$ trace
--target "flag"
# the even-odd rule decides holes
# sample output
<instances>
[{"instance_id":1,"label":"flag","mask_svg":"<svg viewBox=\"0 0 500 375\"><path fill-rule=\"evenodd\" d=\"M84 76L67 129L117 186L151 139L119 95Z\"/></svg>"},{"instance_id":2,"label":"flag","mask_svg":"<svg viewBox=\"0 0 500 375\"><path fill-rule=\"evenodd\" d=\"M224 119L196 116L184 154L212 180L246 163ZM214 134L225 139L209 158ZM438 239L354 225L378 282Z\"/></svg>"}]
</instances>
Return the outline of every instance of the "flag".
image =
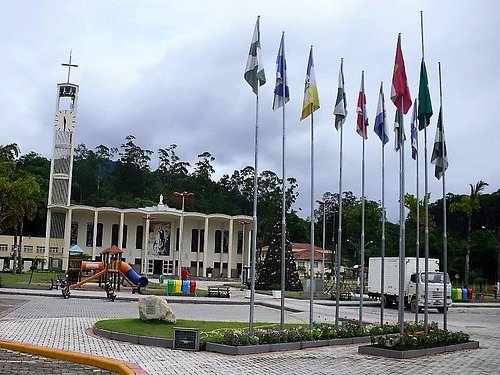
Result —
<instances>
[{"instance_id":1,"label":"flag","mask_svg":"<svg viewBox=\"0 0 500 375\"><path fill-rule=\"evenodd\" d=\"M284 53L284 32L282 36L278 53L276 63L276 81L274 93L273 110L275 110L285 105L290 99L289 92L289 88L287 84L286 67L286 61Z\"/></svg>"},{"instance_id":2,"label":"flag","mask_svg":"<svg viewBox=\"0 0 500 375\"><path fill-rule=\"evenodd\" d=\"M312 50L312 46L311 46L308 63L305 83L304 96L302 110L300 120L307 118L310 114L320 108L319 97L315 77L313 58Z\"/></svg>"},{"instance_id":3,"label":"flag","mask_svg":"<svg viewBox=\"0 0 500 375\"><path fill-rule=\"evenodd\" d=\"M381 82L380 88L379 99L377 108L377 112L374 125L374 130L375 132L383 143L385 145L389 140L388 136L386 118L385 103L383 91L383 83Z\"/></svg>"},{"instance_id":4,"label":"flag","mask_svg":"<svg viewBox=\"0 0 500 375\"><path fill-rule=\"evenodd\" d=\"M362 75L360 91L358 97L357 108L356 113L357 111L357 130L356 128L357 133L365 139L367 139L367 135L368 119L366 111L366 98L364 90L364 72L363 70Z\"/></svg>"},{"instance_id":5,"label":"flag","mask_svg":"<svg viewBox=\"0 0 500 375\"><path fill-rule=\"evenodd\" d=\"M413 111L411 123L411 139L412 157L415 161L416 160L418 152L418 140L417 119L417 101L416 98L413 107Z\"/></svg>"},{"instance_id":6,"label":"flag","mask_svg":"<svg viewBox=\"0 0 500 375\"><path fill-rule=\"evenodd\" d=\"M250 48L244 76L245 79L252 88L253 91L257 96L258 92L258 87L266 83L265 73L261 58L260 35L260 15L257 19L253 36Z\"/></svg>"},{"instance_id":7,"label":"flag","mask_svg":"<svg viewBox=\"0 0 500 375\"><path fill-rule=\"evenodd\" d=\"M419 130L422 130L430 124L430 119L433 114L431 99L428 84L428 80L426 68L423 58L421 62L420 77L418 97L418 126Z\"/></svg>"},{"instance_id":8,"label":"flag","mask_svg":"<svg viewBox=\"0 0 500 375\"><path fill-rule=\"evenodd\" d=\"M346 102L346 96L344 88L343 60L342 58L339 72L338 83L338 88L336 101L335 106L333 113L335 117L334 123L337 130L344 124L347 115Z\"/></svg>"},{"instance_id":9,"label":"flag","mask_svg":"<svg viewBox=\"0 0 500 375\"><path fill-rule=\"evenodd\" d=\"M401 36L399 33L398 37L392 81L391 98L392 102L395 104L396 108L400 110L405 114L407 113L412 104L412 101L407 81L403 56L401 48Z\"/></svg>"},{"instance_id":10,"label":"flag","mask_svg":"<svg viewBox=\"0 0 500 375\"><path fill-rule=\"evenodd\" d=\"M406 139L404 132L404 128L402 127L403 121L403 115L401 111L397 109L396 111L395 118L394 126L395 138L395 151L399 151L403 144Z\"/></svg>"},{"instance_id":11,"label":"flag","mask_svg":"<svg viewBox=\"0 0 500 375\"><path fill-rule=\"evenodd\" d=\"M431 163L435 165L435 176L438 180L443 176L448 167L448 163L446 145L445 141L443 125L442 120L442 108L440 108L438 119L434 144L431 159Z\"/></svg>"}]
</instances>

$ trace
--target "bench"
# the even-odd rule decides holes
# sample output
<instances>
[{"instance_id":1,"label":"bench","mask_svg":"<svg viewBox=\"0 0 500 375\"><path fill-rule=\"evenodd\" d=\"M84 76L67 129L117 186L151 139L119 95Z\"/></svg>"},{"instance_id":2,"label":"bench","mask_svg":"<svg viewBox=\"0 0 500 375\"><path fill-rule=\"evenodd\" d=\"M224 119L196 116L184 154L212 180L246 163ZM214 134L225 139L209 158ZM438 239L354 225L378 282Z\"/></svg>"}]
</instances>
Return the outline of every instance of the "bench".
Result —
<instances>
[{"instance_id":1,"label":"bench","mask_svg":"<svg viewBox=\"0 0 500 375\"><path fill-rule=\"evenodd\" d=\"M63 280L59 274L57 280L51 279L51 285L49 286L49 290L53 290L54 289L58 290L61 285L61 283Z\"/></svg>"},{"instance_id":2,"label":"bench","mask_svg":"<svg viewBox=\"0 0 500 375\"><path fill-rule=\"evenodd\" d=\"M218 286L208 286L208 296L210 297L214 296L219 297L224 297L228 298L230 297L229 286L220 285Z\"/></svg>"},{"instance_id":3,"label":"bench","mask_svg":"<svg viewBox=\"0 0 500 375\"><path fill-rule=\"evenodd\" d=\"M142 294L141 287L141 285L134 285L132 288L132 294L138 293L136 294Z\"/></svg>"},{"instance_id":4,"label":"bench","mask_svg":"<svg viewBox=\"0 0 500 375\"><path fill-rule=\"evenodd\" d=\"M340 300L344 300L351 301L352 299L352 293L348 291L340 291L339 295L340 299ZM333 300L337 299L336 298L336 292L334 289L332 292L331 290L330 297Z\"/></svg>"}]
</instances>

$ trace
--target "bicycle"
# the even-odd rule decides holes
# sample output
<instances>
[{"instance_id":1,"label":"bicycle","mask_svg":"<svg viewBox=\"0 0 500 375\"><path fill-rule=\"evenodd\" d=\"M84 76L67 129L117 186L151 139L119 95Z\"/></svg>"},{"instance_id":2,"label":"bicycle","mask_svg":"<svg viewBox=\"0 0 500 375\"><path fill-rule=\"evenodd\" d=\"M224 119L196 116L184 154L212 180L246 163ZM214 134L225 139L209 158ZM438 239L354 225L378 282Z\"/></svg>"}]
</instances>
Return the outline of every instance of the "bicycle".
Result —
<instances>
[{"instance_id":1,"label":"bicycle","mask_svg":"<svg viewBox=\"0 0 500 375\"><path fill-rule=\"evenodd\" d=\"M60 282L59 284L61 289L62 297L65 299L69 299L70 297L70 293L69 282L67 278L67 277L64 279L60 280Z\"/></svg>"}]
</instances>

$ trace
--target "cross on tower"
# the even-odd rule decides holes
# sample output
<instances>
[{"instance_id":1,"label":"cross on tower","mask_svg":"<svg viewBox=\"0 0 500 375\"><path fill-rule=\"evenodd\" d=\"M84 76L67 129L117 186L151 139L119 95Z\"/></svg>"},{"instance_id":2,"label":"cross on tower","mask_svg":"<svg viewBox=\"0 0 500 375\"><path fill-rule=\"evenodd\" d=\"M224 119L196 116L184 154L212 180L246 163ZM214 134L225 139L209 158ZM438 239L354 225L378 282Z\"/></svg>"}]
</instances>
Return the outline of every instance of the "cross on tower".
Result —
<instances>
[{"instance_id":1,"label":"cross on tower","mask_svg":"<svg viewBox=\"0 0 500 375\"><path fill-rule=\"evenodd\" d=\"M64 63L60 64L63 66L67 66L68 68L68 70L67 83L71 82L69 81L70 77L70 73L71 67L77 67L79 66L75 64L71 64L72 58L72 50L70 50L69 61L68 63Z\"/></svg>"}]
</instances>

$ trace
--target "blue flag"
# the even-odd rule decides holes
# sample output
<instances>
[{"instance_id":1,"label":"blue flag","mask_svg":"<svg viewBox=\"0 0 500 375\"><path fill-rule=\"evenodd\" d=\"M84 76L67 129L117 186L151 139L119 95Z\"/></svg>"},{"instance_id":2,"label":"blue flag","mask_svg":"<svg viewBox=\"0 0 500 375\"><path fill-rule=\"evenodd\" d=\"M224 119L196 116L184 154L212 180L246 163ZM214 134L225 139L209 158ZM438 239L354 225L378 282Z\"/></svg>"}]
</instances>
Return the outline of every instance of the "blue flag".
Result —
<instances>
[{"instance_id":1,"label":"blue flag","mask_svg":"<svg viewBox=\"0 0 500 375\"><path fill-rule=\"evenodd\" d=\"M385 145L389 140L387 129L385 103L383 91L383 83L381 83L380 88L379 98L376 117L375 119L374 130L375 132L383 143Z\"/></svg>"},{"instance_id":2,"label":"blue flag","mask_svg":"<svg viewBox=\"0 0 500 375\"><path fill-rule=\"evenodd\" d=\"M273 110L277 109L284 106L290 99L289 92L289 88L287 84L286 67L286 61L284 53L284 32L282 36L278 53L276 63L276 81L274 93Z\"/></svg>"}]
</instances>

